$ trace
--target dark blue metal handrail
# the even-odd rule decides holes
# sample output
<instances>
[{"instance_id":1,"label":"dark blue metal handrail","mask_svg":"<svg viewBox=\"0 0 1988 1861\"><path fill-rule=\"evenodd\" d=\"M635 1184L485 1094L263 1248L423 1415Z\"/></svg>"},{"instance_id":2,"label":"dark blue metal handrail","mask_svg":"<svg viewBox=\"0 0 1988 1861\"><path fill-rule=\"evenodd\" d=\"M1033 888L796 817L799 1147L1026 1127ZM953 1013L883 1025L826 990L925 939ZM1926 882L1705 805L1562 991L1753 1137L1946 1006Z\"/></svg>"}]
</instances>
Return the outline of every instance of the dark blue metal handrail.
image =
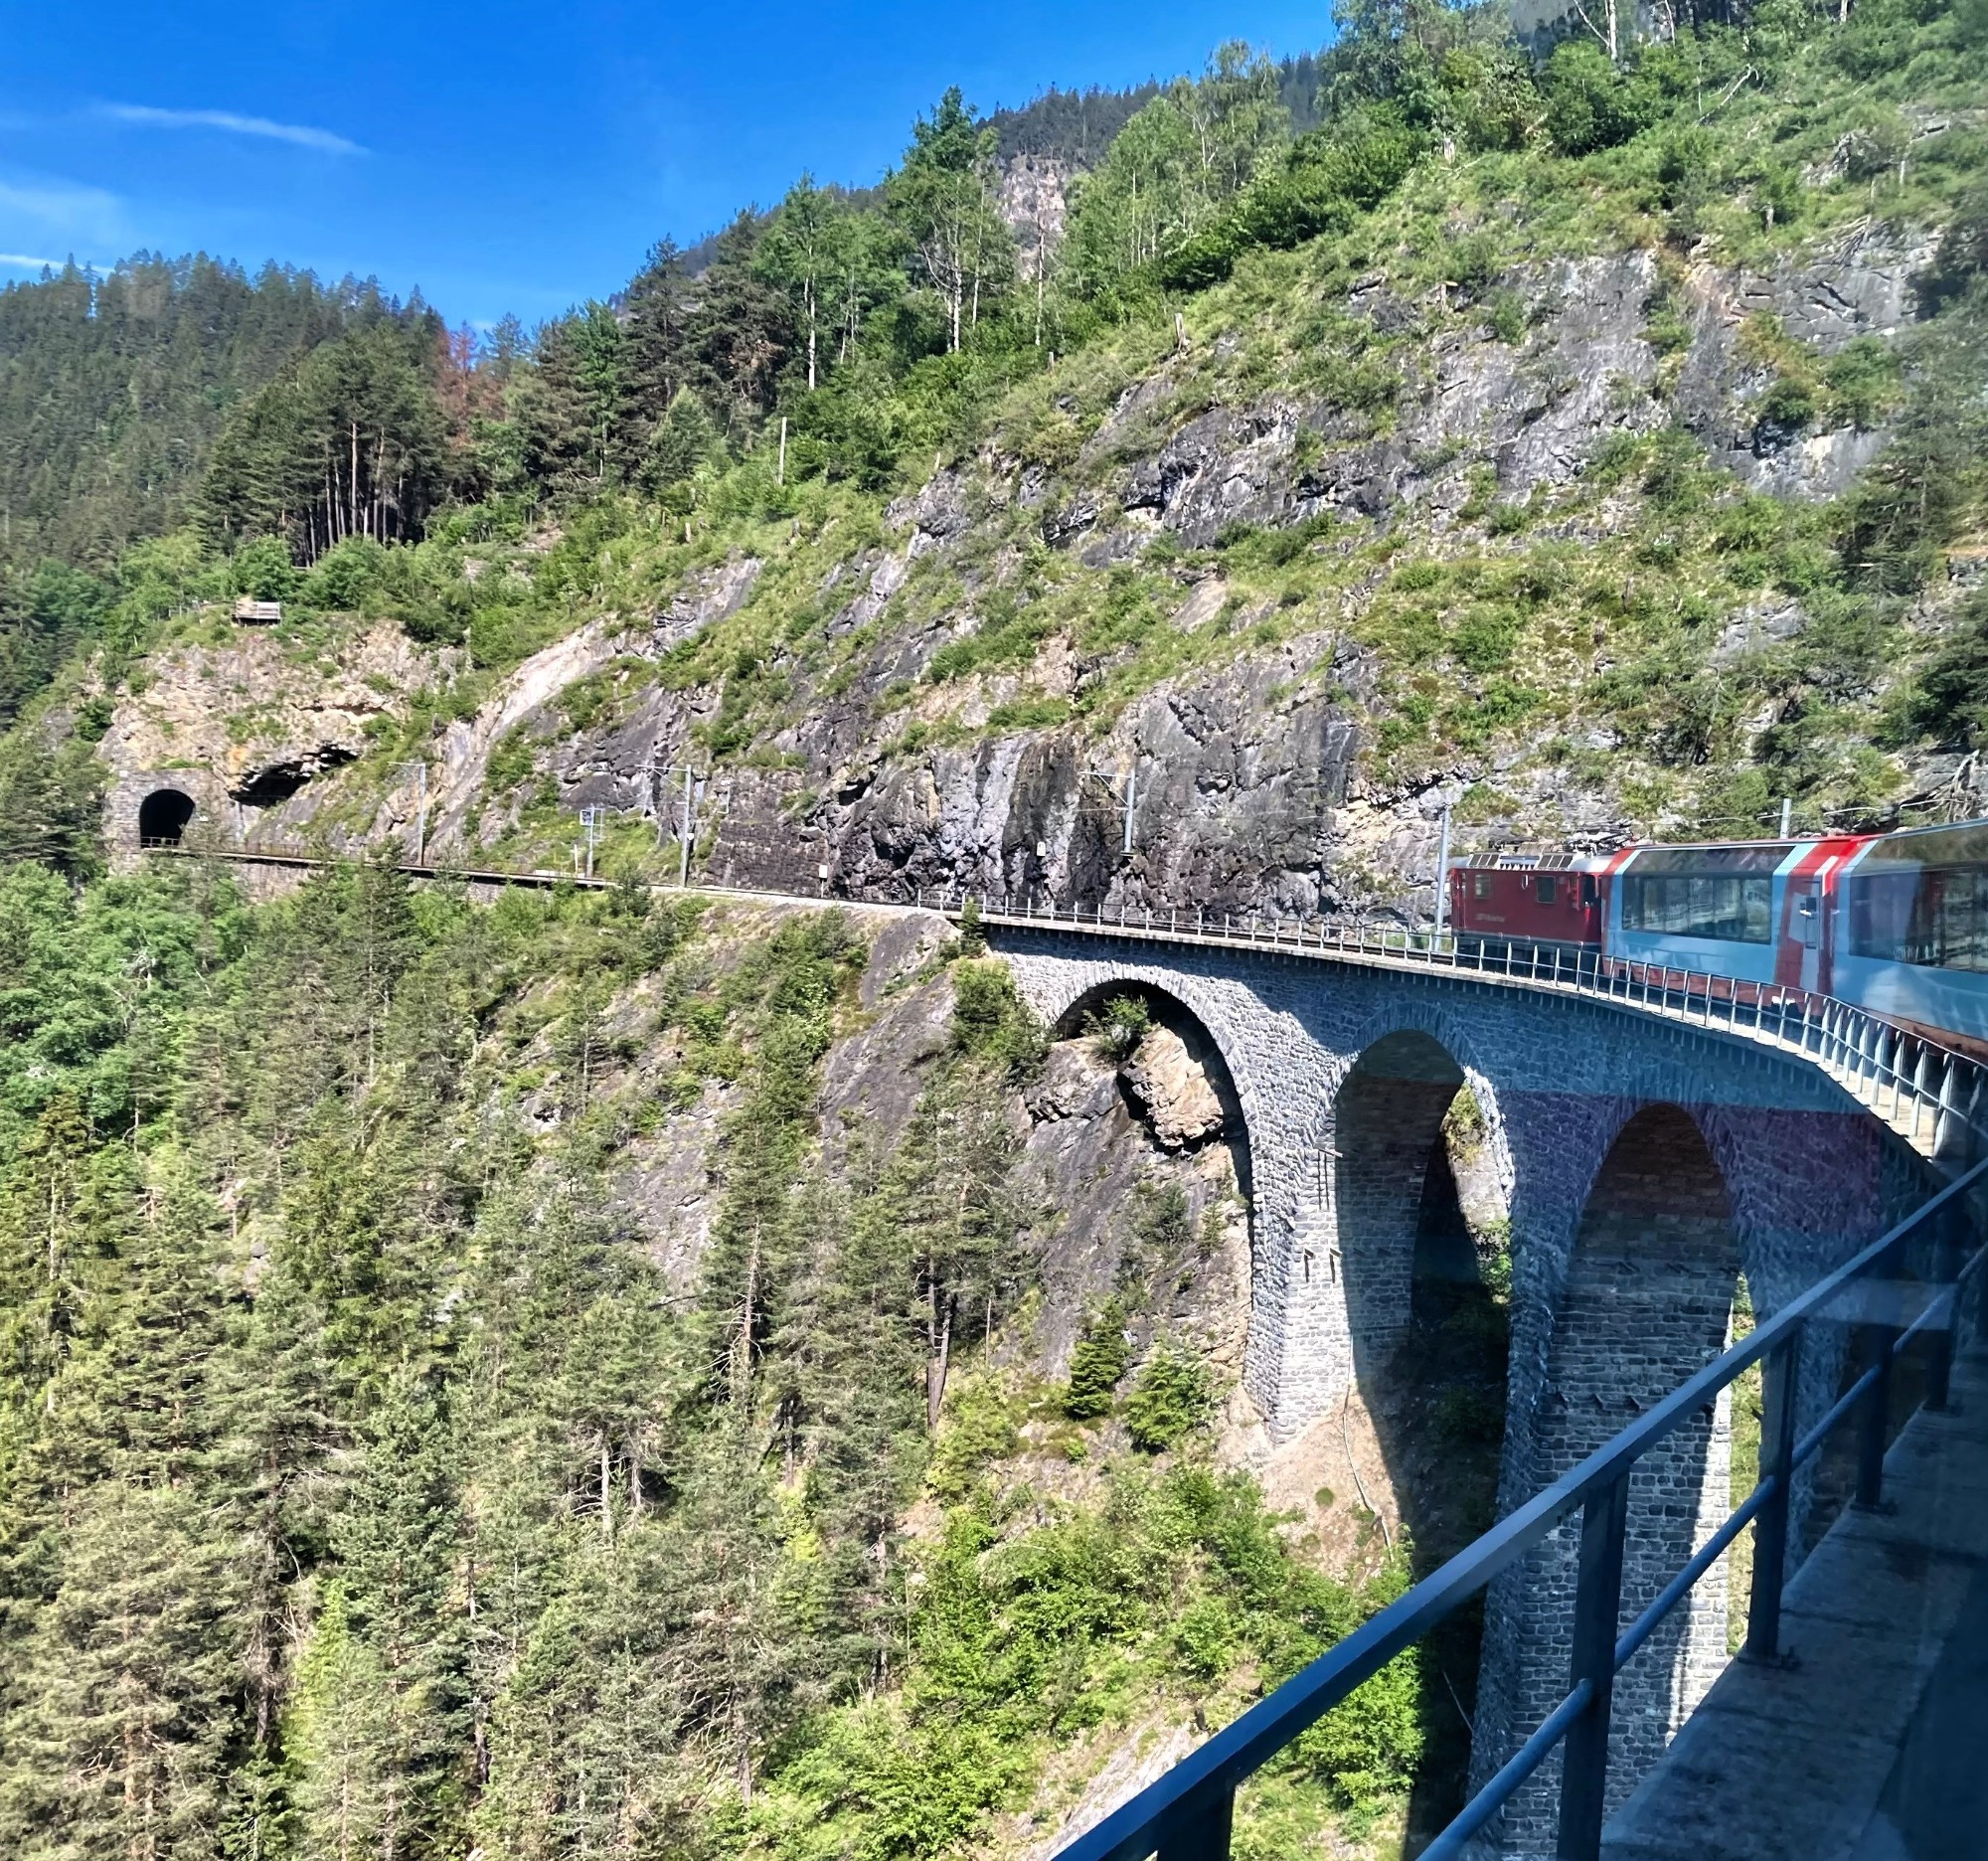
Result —
<instances>
[{"instance_id":1,"label":"dark blue metal handrail","mask_svg":"<svg viewBox=\"0 0 1988 1861\"><path fill-rule=\"evenodd\" d=\"M1908 1327L1863 1322L1869 1364L1817 1426L1795 1438L1795 1399L1803 1330L1857 1280L1898 1271L1906 1244L1932 1224L1972 1222L1967 1197L1988 1178L1984 1160L1777 1312L1599 1448L1063 1850L1059 1861L1211 1861L1227 1854L1235 1791L1247 1776L1573 1516L1583 1515L1570 1692L1424 1852L1422 1861L1452 1861L1563 1741L1570 1745L1562 1781L1560 1855L1582 1861L1599 1854L1612 1678L1749 1522L1758 1522L1745 1653L1764 1660L1776 1657L1793 1472L1853 1411L1861 1421L1856 1502L1880 1503L1891 1365L1906 1342L1926 1330L1932 1350L1924 1402L1943 1408L1952 1352L1952 1330L1934 1328L1934 1313L1958 1315L1958 1287L1977 1269L1988 1250L1975 1249ZM1637 1460L1702 1410L1746 1369L1766 1359L1760 1477L1750 1495L1630 1625L1619 1634L1619 1598L1629 1476Z\"/></svg>"}]
</instances>

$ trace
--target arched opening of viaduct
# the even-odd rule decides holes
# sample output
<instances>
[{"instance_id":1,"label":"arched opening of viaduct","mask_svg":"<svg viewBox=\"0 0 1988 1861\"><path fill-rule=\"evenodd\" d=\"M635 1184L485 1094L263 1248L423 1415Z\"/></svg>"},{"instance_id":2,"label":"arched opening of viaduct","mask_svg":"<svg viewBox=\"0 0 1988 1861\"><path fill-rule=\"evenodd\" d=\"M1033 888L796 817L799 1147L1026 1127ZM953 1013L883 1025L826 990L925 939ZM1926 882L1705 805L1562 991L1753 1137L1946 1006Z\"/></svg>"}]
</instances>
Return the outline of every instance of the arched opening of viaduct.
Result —
<instances>
[{"instance_id":1,"label":"arched opening of viaduct","mask_svg":"<svg viewBox=\"0 0 1988 1861\"><path fill-rule=\"evenodd\" d=\"M1364 1375L1382 1366L1408 1333L1417 1302L1440 1301L1439 1286L1482 1282L1460 1201L1450 1140L1481 1119L1461 1066L1433 1036L1402 1030L1369 1046L1348 1074L1335 1100L1331 1148L1338 1247L1357 1370Z\"/></svg>"},{"instance_id":2,"label":"arched opening of viaduct","mask_svg":"<svg viewBox=\"0 0 1988 1861\"><path fill-rule=\"evenodd\" d=\"M1334 1095L1328 1147L1332 1214L1358 1389L1409 1549L1410 1577L1425 1577L1492 1523L1505 1429L1509 1334L1507 1315L1510 1163L1492 1090L1428 1032L1404 1028L1366 1046ZM1445 1824L1461 1805L1481 1650L1482 1608L1473 1607L1432 1631L1425 1652L1443 1679L1423 1700L1424 1758L1409 1814L1410 1828L1427 1833Z\"/></svg>"},{"instance_id":3,"label":"arched opening of viaduct","mask_svg":"<svg viewBox=\"0 0 1988 1861\"><path fill-rule=\"evenodd\" d=\"M1729 1184L1697 1120L1676 1103L1654 1103L1633 1111L1610 1144L1584 1202L1554 1308L1544 1390L1533 1430L1531 1485L1558 1479L1719 1354L1730 1340L1743 1263ZM1620 1620L1632 1622L1731 1513L1732 1420L1729 1391L1638 1463L1631 1477ZM1616 1680L1611 1725L1608 1806L1618 1806L1719 1674L1728 1657L1729 1593L1723 1561L1662 1623ZM1524 1592L1524 1617L1511 1644L1514 1718L1527 1730L1557 1704L1567 1685L1567 1640L1576 1585L1575 1531L1570 1526L1535 1556ZM1527 1854L1551 1846L1557 1760L1517 1799L1505 1825L1507 1850Z\"/></svg>"},{"instance_id":4,"label":"arched opening of viaduct","mask_svg":"<svg viewBox=\"0 0 1988 1861\"><path fill-rule=\"evenodd\" d=\"M138 808L137 829L139 844L145 847L173 847L181 844L186 829L193 819L196 809L196 802L182 790L163 786L145 795Z\"/></svg>"},{"instance_id":5,"label":"arched opening of viaduct","mask_svg":"<svg viewBox=\"0 0 1988 1861\"><path fill-rule=\"evenodd\" d=\"M1251 1158L1247 1116L1227 1057L1203 1017L1179 995L1142 977L1098 984L1077 995L1052 1025L1052 1037L1062 1041L1101 1029L1114 1002L1127 999L1138 1003L1154 1025L1179 1038L1191 1066L1205 1077L1221 1110L1220 1127L1235 1160L1238 1191L1247 1206L1251 1196Z\"/></svg>"}]
</instances>

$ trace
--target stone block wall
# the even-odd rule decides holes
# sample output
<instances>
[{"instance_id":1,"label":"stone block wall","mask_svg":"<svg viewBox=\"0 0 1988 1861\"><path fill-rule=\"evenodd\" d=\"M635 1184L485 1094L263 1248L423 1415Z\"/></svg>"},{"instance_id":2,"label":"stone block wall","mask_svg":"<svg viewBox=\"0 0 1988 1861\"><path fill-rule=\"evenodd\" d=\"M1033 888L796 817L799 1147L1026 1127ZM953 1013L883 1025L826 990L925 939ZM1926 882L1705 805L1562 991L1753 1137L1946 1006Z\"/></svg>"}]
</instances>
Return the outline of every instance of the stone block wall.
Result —
<instances>
[{"instance_id":1,"label":"stone block wall","mask_svg":"<svg viewBox=\"0 0 1988 1861\"><path fill-rule=\"evenodd\" d=\"M1677 1106L1651 1106L1637 1112L1618 1135L1587 1199L1553 1325L1547 1389L1534 1438L1534 1483L1557 1480L1720 1353L1727 1343L1740 1261L1725 1184L1697 1124ZM1620 1619L1630 1623L1724 1521L1730 1508L1731 1401L1723 1394L1714 1412L1700 1415L1638 1462L1631 1477ZM1725 1664L1728 1623L1724 1565L1709 1572L1616 1679L1612 1711L1608 1806L1623 1800ZM1527 1559L1523 1592L1514 1602L1520 1626L1506 1679L1523 1721L1534 1722L1555 1706L1568 1685L1576 1582L1577 1522L1571 1522ZM1515 1852L1552 1851L1558 1763L1546 1767L1505 1817L1505 1840Z\"/></svg>"},{"instance_id":2,"label":"stone block wall","mask_svg":"<svg viewBox=\"0 0 1988 1861\"><path fill-rule=\"evenodd\" d=\"M195 813L184 834L190 846L205 836L232 847L239 838L238 808L218 773L205 768L175 768L135 771L116 778L107 789L103 803L103 832L113 865L123 870L136 857L140 842L139 816L147 797L163 790L176 790L194 802Z\"/></svg>"}]
</instances>

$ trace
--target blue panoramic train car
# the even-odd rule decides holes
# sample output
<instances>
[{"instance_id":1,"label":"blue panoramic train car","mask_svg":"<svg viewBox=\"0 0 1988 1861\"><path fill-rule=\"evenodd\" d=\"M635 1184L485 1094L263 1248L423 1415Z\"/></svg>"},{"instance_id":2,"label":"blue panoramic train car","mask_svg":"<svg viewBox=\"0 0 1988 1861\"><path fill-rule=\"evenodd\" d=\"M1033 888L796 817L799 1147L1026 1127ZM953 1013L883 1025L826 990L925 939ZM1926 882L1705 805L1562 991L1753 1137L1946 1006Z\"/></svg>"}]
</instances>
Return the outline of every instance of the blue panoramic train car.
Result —
<instances>
[{"instance_id":1,"label":"blue panoramic train car","mask_svg":"<svg viewBox=\"0 0 1988 1861\"><path fill-rule=\"evenodd\" d=\"M1639 846L1627 854L1609 879L1603 945L1609 958L1636 964L1712 973L1764 985L1789 980L1779 956L1778 929L1786 916L1788 880L1814 842L1767 842L1688 846Z\"/></svg>"},{"instance_id":2,"label":"blue panoramic train car","mask_svg":"<svg viewBox=\"0 0 1988 1861\"><path fill-rule=\"evenodd\" d=\"M1838 888L1834 994L1874 1013L1973 1047L1988 1046L1988 821L1892 833L1865 843L1849 860Z\"/></svg>"}]
</instances>

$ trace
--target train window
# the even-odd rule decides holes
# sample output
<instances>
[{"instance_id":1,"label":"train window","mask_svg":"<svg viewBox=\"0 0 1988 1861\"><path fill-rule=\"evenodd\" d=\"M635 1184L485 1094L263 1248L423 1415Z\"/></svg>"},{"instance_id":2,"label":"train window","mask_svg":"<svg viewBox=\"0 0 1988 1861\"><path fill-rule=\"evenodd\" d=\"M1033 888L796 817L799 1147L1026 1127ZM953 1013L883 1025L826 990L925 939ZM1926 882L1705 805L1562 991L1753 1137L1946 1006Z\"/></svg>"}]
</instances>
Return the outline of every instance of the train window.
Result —
<instances>
[{"instance_id":1,"label":"train window","mask_svg":"<svg viewBox=\"0 0 1988 1861\"><path fill-rule=\"evenodd\" d=\"M1592 874L1582 874L1579 880L1579 903L1585 907L1591 907L1598 903L1599 894L1597 878Z\"/></svg>"},{"instance_id":2,"label":"train window","mask_svg":"<svg viewBox=\"0 0 1988 1861\"><path fill-rule=\"evenodd\" d=\"M1849 881L1851 949L1856 956L1972 971L1988 971L1988 869L1973 867L1853 874Z\"/></svg>"},{"instance_id":3,"label":"train window","mask_svg":"<svg viewBox=\"0 0 1988 1861\"><path fill-rule=\"evenodd\" d=\"M1477 872L1472 875L1472 897L1477 900L1487 900L1491 898L1493 889L1492 876L1489 872Z\"/></svg>"},{"instance_id":4,"label":"train window","mask_svg":"<svg viewBox=\"0 0 1988 1861\"><path fill-rule=\"evenodd\" d=\"M1766 943L1771 940L1771 877L1698 873L1639 874L1632 871L1621 878L1623 930L1723 940Z\"/></svg>"},{"instance_id":5,"label":"train window","mask_svg":"<svg viewBox=\"0 0 1988 1861\"><path fill-rule=\"evenodd\" d=\"M1536 902L1545 905L1554 904L1556 893L1556 880L1551 876L1540 876L1535 879Z\"/></svg>"}]
</instances>

